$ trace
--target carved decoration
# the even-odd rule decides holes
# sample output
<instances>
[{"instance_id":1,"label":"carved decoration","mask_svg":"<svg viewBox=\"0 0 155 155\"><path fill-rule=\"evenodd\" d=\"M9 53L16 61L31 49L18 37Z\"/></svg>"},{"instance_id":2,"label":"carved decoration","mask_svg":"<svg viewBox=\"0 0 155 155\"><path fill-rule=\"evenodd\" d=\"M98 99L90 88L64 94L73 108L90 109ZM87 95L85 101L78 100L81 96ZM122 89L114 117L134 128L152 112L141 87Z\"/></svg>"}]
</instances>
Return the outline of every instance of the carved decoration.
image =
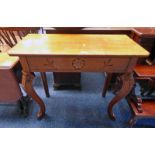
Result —
<instances>
[{"instance_id":1,"label":"carved decoration","mask_svg":"<svg viewBox=\"0 0 155 155\"><path fill-rule=\"evenodd\" d=\"M43 64L46 66L53 66L54 62L52 59L46 58L46 62Z\"/></svg>"},{"instance_id":2,"label":"carved decoration","mask_svg":"<svg viewBox=\"0 0 155 155\"><path fill-rule=\"evenodd\" d=\"M133 87L135 82L133 77L133 73L132 72L130 73L126 73L121 75L122 81L124 81L128 82L128 86L131 90Z\"/></svg>"},{"instance_id":3,"label":"carved decoration","mask_svg":"<svg viewBox=\"0 0 155 155\"><path fill-rule=\"evenodd\" d=\"M24 83L28 82L32 82L34 78L34 77L33 73L29 74L26 72L22 71L22 80Z\"/></svg>"},{"instance_id":4,"label":"carved decoration","mask_svg":"<svg viewBox=\"0 0 155 155\"><path fill-rule=\"evenodd\" d=\"M80 58L77 58L72 61L72 66L73 66L75 70L79 70L83 68L85 65L85 60Z\"/></svg>"},{"instance_id":5,"label":"carved decoration","mask_svg":"<svg viewBox=\"0 0 155 155\"><path fill-rule=\"evenodd\" d=\"M104 60L103 63L103 67L112 67L113 65L111 61L113 60L109 59L106 59L108 60Z\"/></svg>"},{"instance_id":6,"label":"carved decoration","mask_svg":"<svg viewBox=\"0 0 155 155\"><path fill-rule=\"evenodd\" d=\"M46 58L45 61L44 66L51 68L57 69L56 68L54 64L54 60L50 59L51 58Z\"/></svg>"}]
</instances>

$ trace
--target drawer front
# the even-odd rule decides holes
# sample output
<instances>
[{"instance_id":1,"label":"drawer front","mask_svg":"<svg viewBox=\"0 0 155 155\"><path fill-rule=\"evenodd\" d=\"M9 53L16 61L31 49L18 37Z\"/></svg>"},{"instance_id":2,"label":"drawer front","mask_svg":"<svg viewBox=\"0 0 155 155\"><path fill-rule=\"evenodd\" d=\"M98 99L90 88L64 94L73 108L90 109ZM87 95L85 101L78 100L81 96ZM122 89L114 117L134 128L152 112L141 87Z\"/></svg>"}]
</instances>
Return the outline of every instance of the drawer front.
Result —
<instances>
[{"instance_id":1,"label":"drawer front","mask_svg":"<svg viewBox=\"0 0 155 155\"><path fill-rule=\"evenodd\" d=\"M64 72L102 72L106 71L111 72L124 72L125 70L128 66L130 59L131 58L111 58L105 57L107 58L93 57L50 57L46 56L40 57L32 56L34 57L27 57L27 61L30 69L32 71L45 71Z\"/></svg>"}]
</instances>

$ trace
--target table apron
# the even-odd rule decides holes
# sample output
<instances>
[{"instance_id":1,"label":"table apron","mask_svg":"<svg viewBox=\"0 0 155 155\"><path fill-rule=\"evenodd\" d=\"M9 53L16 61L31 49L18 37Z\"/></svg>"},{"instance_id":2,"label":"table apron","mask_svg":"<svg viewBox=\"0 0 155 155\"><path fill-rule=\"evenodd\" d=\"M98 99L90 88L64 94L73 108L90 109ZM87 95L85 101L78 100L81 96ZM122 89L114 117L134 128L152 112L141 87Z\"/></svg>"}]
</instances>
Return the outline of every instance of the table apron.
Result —
<instances>
[{"instance_id":1,"label":"table apron","mask_svg":"<svg viewBox=\"0 0 155 155\"><path fill-rule=\"evenodd\" d=\"M66 57L59 57L41 56L26 56L25 58L30 72L46 72L50 71L59 72L107 72L118 73L125 72L127 69L129 65L132 58L126 57L121 57L123 58L117 57L112 58L110 57L80 57L76 56Z\"/></svg>"}]
</instances>

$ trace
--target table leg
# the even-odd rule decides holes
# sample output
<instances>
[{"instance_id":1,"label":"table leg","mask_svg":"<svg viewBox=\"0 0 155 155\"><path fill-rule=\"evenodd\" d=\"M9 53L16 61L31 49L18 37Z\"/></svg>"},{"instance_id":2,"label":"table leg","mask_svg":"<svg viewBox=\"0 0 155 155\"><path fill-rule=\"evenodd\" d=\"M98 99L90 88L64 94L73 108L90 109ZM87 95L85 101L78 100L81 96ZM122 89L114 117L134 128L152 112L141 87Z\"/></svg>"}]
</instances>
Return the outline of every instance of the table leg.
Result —
<instances>
[{"instance_id":1,"label":"table leg","mask_svg":"<svg viewBox=\"0 0 155 155\"><path fill-rule=\"evenodd\" d=\"M45 91L46 97L50 97L48 85L46 74L45 72L40 72L41 77L43 85Z\"/></svg>"},{"instance_id":2,"label":"table leg","mask_svg":"<svg viewBox=\"0 0 155 155\"><path fill-rule=\"evenodd\" d=\"M33 87L32 82L33 84L34 75L31 73L23 72L22 83L23 86L25 90L30 97L32 97L33 100L36 101L37 104L39 105L40 109L38 113L37 112L37 117L40 118L42 118L45 114L45 105L41 98L38 96Z\"/></svg>"},{"instance_id":3,"label":"table leg","mask_svg":"<svg viewBox=\"0 0 155 155\"><path fill-rule=\"evenodd\" d=\"M109 87L112 77L113 74L111 73L107 73L107 76L105 80L104 87L102 93L102 97L105 97L106 95L106 93Z\"/></svg>"},{"instance_id":4,"label":"table leg","mask_svg":"<svg viewBox=\"0 0 155 155\"><path fill-rule=\"evenodd\" d=\"M109 104L108 108L108 112L109 116L112 120L115 120L115 116L112 110L114 105L116 104L122 99L128 95L133 87L134 83L133 73L125 73L121 75L118 76L120 76L120 80L121 84L122 85L120 89L114 98L113 98Z\"/></svg>"}]
</instances>

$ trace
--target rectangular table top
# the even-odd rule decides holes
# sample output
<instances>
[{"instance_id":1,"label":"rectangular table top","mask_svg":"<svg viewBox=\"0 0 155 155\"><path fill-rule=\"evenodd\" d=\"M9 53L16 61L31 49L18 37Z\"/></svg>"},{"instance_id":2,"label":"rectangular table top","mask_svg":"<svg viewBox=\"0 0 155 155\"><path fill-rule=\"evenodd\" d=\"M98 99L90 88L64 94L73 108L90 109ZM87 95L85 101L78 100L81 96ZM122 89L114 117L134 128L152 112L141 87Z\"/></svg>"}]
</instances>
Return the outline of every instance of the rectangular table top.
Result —
<instances>
[{"instance_id":1,"label":"rectangular table top","mask_svg":"<svg viewBox=\"0 0 155 155\"><path fill-rule=\"evenodd\" d=\"M69 56L78 56L82 55L89 56L130 56L145 57L149 55L149 52L147 51L131 39L126 35L105 35L83 34L29 34L21 41L9 51L10 56L11 55L17 56L30 55L38 55Z\"/></svg>"},{"instance_id":2,"label":"rectangular table top","mask_svg":"<svg viewBox=\"0 0 155 155\"><path fill-rule=\"evenodd\" d=\"M10 56L6 53L0 53L0 69L9 69L13 68L15 64L19 61L19 58L18 57L14 57Z\"/></svg>"}]
</instances>

